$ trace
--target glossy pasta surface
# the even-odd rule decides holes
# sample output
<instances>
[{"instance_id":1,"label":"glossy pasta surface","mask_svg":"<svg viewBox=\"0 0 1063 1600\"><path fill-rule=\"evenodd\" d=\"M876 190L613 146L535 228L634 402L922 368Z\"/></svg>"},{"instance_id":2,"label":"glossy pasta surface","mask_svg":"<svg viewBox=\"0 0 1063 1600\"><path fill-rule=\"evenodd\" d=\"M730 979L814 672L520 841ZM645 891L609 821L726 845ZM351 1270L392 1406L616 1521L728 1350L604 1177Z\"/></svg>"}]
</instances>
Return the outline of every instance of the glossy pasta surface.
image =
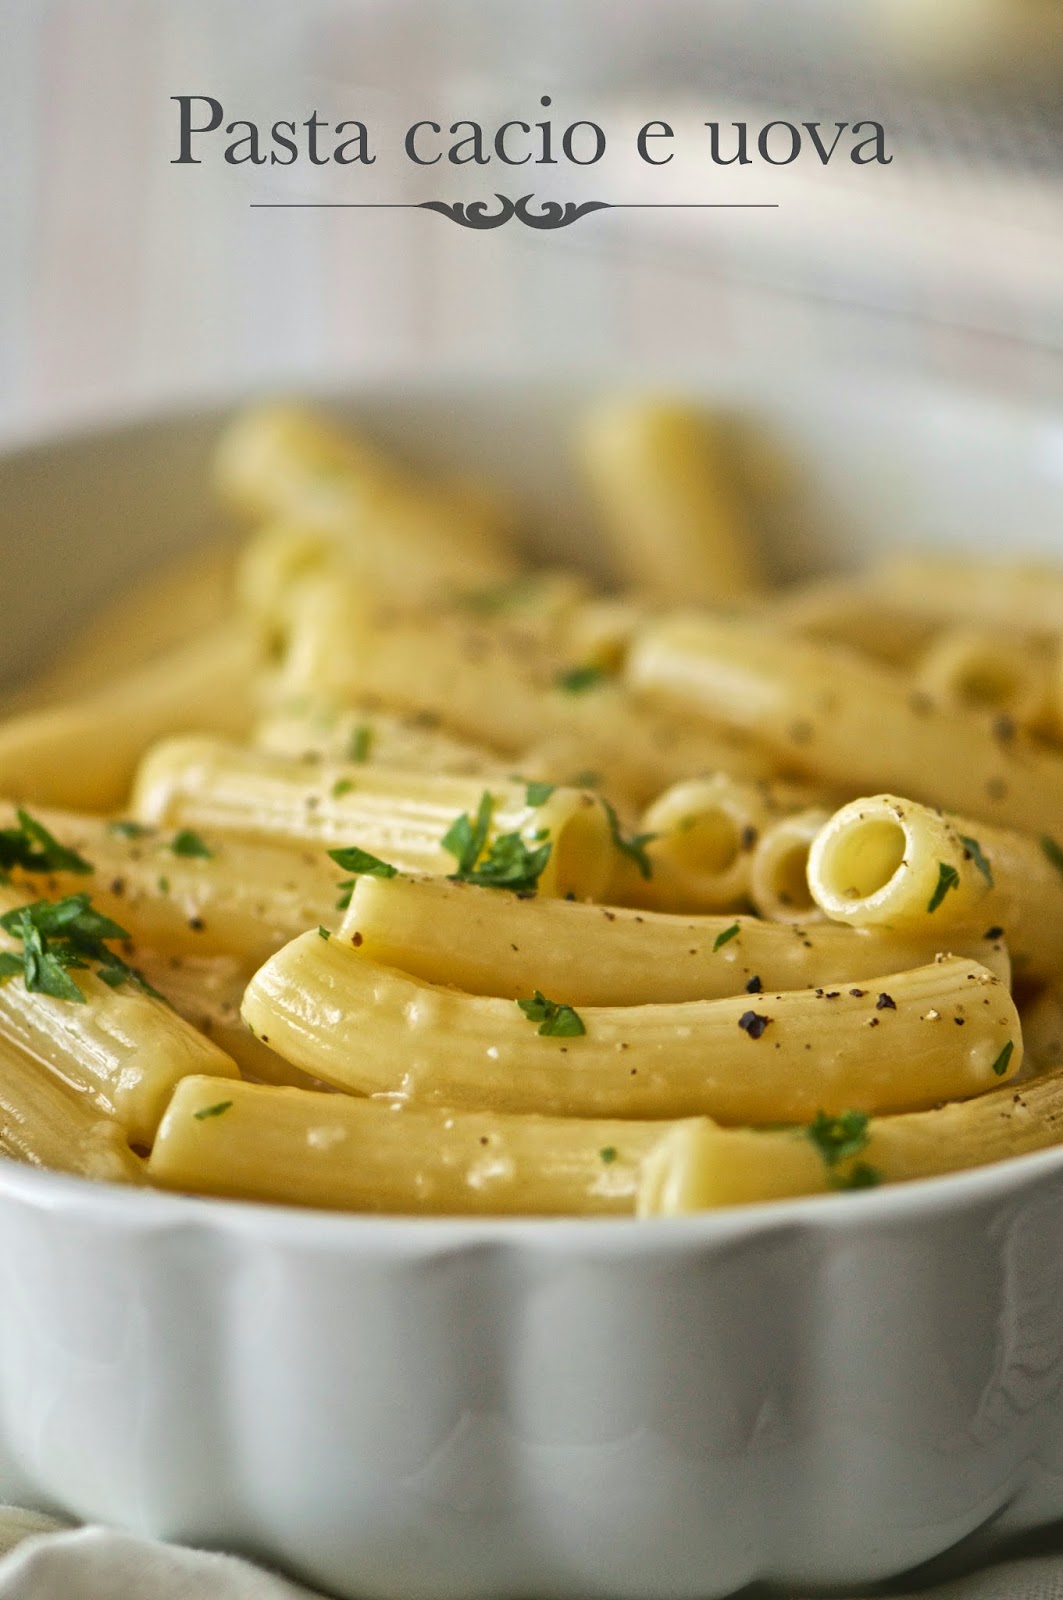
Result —
<instances>
[{"instance_id":1,"label":"glossy pasta surface","mask_svg":"<svg viewBox=\"0 0 1063 1600\"><path fill-rule=\"evenodd\" d=\"M1063 573L913 556L855 578L775 591L729 456L729 424L672 398L603 399L573 441L616 580L599 590L578 571L529 568L518 553L511 510L478 485L429 482L300 405L259 405L235 419L217 444L215 488L239 526L238 538L115 602L0 723L0 1156L105 1181L338 1210L435 1215L652 1216L887 1184L975 1167L1063 1141Z\"/></svg>"}]
</instances>

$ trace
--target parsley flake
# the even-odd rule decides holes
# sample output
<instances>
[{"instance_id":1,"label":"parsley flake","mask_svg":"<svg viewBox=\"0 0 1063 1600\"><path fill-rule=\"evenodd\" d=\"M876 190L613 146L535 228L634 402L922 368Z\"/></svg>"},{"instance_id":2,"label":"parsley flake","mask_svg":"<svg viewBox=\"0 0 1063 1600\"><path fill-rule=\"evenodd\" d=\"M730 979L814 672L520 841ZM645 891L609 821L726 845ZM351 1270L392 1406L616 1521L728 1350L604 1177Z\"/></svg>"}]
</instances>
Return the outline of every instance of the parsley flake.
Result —
<instances>
[{"instance_id":1,"label":"parsley flake","mask_svg":"<svg viewBox=\"0 0 1063 1600\"><path fill-rule=\"evenodd\" d=\"M741 930L739 922L735 922L717 935L712 947L712 953L715 953L739 935Z\"/></svg>"},{"instance_id":2,"label":"parsley flake","mask_svg":"<svg viewBox=\"0 0 1063 1600\"><path fill-rule=\"evenodd\" d=\"M133 820L119 819L110 821L107 825L107 831L119 837L130 839L138 839L151 834L154 830L150 827Z\"/></svg>"},{"instance_id":3,"label":"parsley flake","mask_svg":"<svg viewBox=\"0 0 1063 1600\"><path fill-rule=\"evenodd\" d=\"M391 878L397 875L398 869L357 846L329 850L328 855L341 869L356 875L337 884L342 894L337 903L337 909L345 910L349 907L357 876L362 875Z\"/></svg>"},{"instance_id":4,"label":"parsley flake","mask_svg":"<svg viewBox=\"0 0 1063 1600\"><path fill-rule=\"evenodd\" d=\"M1059 872L1063 875L1063 849L1050 835L1043 835L1040 841L1042 851L1048 860Z\"/></svg>"},{"instance_id":5,"label":"parsley flake","mask_svg":"<svg viewBox=\"0 0 1063 1600\"><path fill-rule=\"evenodd\" d=\"M540 807L547 802L555 791L556 785L545 782L529 782L526 787L525 802L529 807Z\"/></svg>"},{"instance_id":6,"label":"parsley flake","mask_svg":"<svg viewBox=\"0 0 1063 1600\"><path fill-rule=\"evenodd\" d=\"M999 1077L1003 1077L1006 1073L1014 1051L1014 1043L1009 1040L1002 1049L992 1065L992 1072Z\"/></svg>"},{"instance_id":7,"label":"parsley flake","mask_svg":"<svg viewBox=\"0 0 1063 1600\"><path fill-rule=\"evenodd\" d=\"M198 833L190 829L182 829L174 837L169 847L173 854L181 857L211 859L214 853Z\"/></svg>"},{"instance_id":8,"label":"parsley flake","mask_svg":"<svg viewBox=\"0 0 1063 1600\"><path fill-rule=\"evenodd\" d=\"M805 1131L828 1167L832 1167L860 1153L867 1146L869 1117L866 1113L855 1111L845 1111L834 1118L821 1111Z\"/></svg>"},{"instance_id":9,"label":"parsley flake","mask_svg":"<svg viewBox=\"0 0 1063 1600\"><path fill-rule=\"evenodd\" d=\"M835 1176L832 1185L835 1189L842 1191L860 1190L880 1186L883 1181L882 1173L877 1169L864 1162L858 1162L845 1174Z\"/></svg>"},{"instance_id":10,"label":"parsley flake","mask_svg":"<svg viewBox=\"0 0 1063 1600\"><path fill-rule=\"evenodd\" d=\"M352 731L347 751L348 757L352 762L365 763L369 758L373 740L373 731L371 727L365 724L361 724Z\"/></svg>"},{"instance_id":11,"label":"parsley flake","mask_svg":"<svg viewBox=\"0 0 1063 1600\"><path fill-rule=\"evenodd\" d=\"M319 925L317 931L320 938L326 941L330 939L331 935L329 930L322 925Z\"/></svg>"},{"instance_id":12,"label":"parsley flake","mask_svg":"<svg viewBox=\"0 0 1063 1600\"><path fill-rule=\"evenodd\" d=\"M585 1035L586 1030L581 1018L571 1006L546 999L539 990L535 990L531 999L519 999L515 1002L530 1022L539 1024L537 1033L544 1036L573 1037Z\"/></svg>"},{"instance_id":13,"label":"parsley flake","mask_svg":"<svg viewBox=\"0 0 1063 1600\"><path fill-rule=\"evenodd\" d=\"M130 981L155 998L164 999L137 971L108 947L107 941L130 939L129 932L92 907L89 894L78 894L57 901L41 900L17 907L0 917L0 928L23 943L22 957L7 951L0 965L0 981L21 975L27 990L74 1002L85 1002L84 992L69 975L70 970L90 970L89 962L97 963L97 977L113 988Z\"/></svg>"},{"instance_id":14,"label":"parsley flake","mask_svg":"<svg viewBox=\"0 0 1063 1600\"><path fill-rule=\"evenodd\" d=\"M598 1153L602 1162L607 1165L612 1163L618 1158L618 1151L614 1146L603 1147Z\"/></svg>"},{"instance_id":15,"label":"parsley flake","mask_svg":"<svg viewBox=\"0 0 1063 1600\"><path fill-rule=\"evenodd\" d=\"M633 861L643 879L648 881L653 876L653 867L645 847L656 840L658 835L652 832L635 835L626 840L622 835L616 810L609 801L602 798L602 804L606 812L612 841L616 849Z\"/></svg>"},{"instance_id":16,"label":"parsley flake","mask_svg":"<svg viewBox=\"0 0 1063 1600\"><path fill-rule=\"evenodd\" d=\"M964 847L967 857L972 860L976 868L981 874L990 888L994 888L994 881L990 862L983 852L978 841L971 837L960 835L960 841Z\"/></svg>"},{"instance_id":17,"label":"parsley flake","mask_svg":"<svg viewBox=\"0 0 1063 1600\"><path fill-rule=\"evenodd\" d=\"M580 694L599 686L609 676L603 667L593 664L586 664L559 672L555 678L555 685L564 692L570 694Z\"/></svg>"},{"instance_id":18,"label":"parsley flake","mask_svg":"<svg viewBox=\"0 0 1063 1600\"><path fill-rule=\"evenodd\" d=\"M332 787L331 794L333 799L338 799L351 792L355 786L353 782L347 778L338 778Z\"/></svg>"},{"instance_id":19,"label":"parsley flake","mask_svg":"<svg viewBox=\"0 0 1063 1600\"><path fill-rule=\"evenodd\" d=\"M91 874L94 867L75 851L61 844L45 827L20 806L16 811L19 827L10 829L0 829L0 882L6 882L11 869L17 866L28 872L71 872L79 874Z\"/></svg>"},{"instance_id":20,"label":"parsley flake","mask_svg":"<svg viewBox=\"0 0 1063 1600\"><path fill-rule=\"evenodd\" d=\"M960 879L958 870L953 866L944 862L939 862L939 875L937 884L927 907L928 914L937 910L944 900L949 891L958 888Z\"/></svg>"},{"instance_id":21,"label":"parsley flake","mask_svg":"<svg viewBox=\"0 0 1063 1600\"><path fill-rule=\"evenodd\" d=\"M201 1108L193 1113L194 1119L200 1121L219 1116L223 1114L231 1108L233 1103L230 1099L205 1107Z\"/></svg>"},{"instance_id":22,"label":"parsley flake","mask_svg":"<svg viewBox=\"0 0 1063 1600\"><path fill-rule=\"evenodd\" d=\"M495 803L490 792L485 790L482 795L474 823L467 813L462 813L449 828L442 841L442 847L457 860L457 870L450 876L452 880L488 887L506 888L516 892L534 892L552 851L547 832L540 830L535 837L535 848L531 848L518 832L511 832L499 836L484 853Z\"/></svg>"}]
</instances>

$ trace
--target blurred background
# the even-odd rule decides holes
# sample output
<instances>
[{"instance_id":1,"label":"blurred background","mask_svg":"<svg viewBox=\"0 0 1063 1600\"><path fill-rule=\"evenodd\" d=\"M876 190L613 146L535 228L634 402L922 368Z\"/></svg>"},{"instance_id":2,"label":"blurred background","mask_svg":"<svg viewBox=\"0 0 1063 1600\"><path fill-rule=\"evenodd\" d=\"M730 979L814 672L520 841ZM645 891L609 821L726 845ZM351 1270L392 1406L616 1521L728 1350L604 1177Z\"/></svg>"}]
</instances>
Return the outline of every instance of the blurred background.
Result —
<instances>
[{"instance_id":1,"label":"blurred background","mask_svg":"<svg viewBox=\"0 0 1063 1600\"><path fill-rule=\"evenodd\" d=\"M164 402L424 367L667 372L738 358L783 364L814 357L929 372L955 382L1037 399L1063 398L1063 3L1059 0L192 0L0 0L0 429L9 436ZM232 118L363 118L390 144L372 169L226 167L218 151L200 166L176 166L176 94L213 94ZM620 134L599 166L529 178L494 165L443 179L402 159L401 130L415 117L537 120L545 93L558 127L585 116ZM857 120L885 122L894 163L884 168L800 161L790 168L714 168L705 157L704 121ZM777 201L777 211L630 209L597 213L562 231L538 233L516 224L477 234L421 210L259 209L251 201L403 201L516 194L535 185L537 197L695 203L735 198ZM654 171L634 160L632 131L653 116L685 133L676 161Z\"/></svg>"}]
</instances>

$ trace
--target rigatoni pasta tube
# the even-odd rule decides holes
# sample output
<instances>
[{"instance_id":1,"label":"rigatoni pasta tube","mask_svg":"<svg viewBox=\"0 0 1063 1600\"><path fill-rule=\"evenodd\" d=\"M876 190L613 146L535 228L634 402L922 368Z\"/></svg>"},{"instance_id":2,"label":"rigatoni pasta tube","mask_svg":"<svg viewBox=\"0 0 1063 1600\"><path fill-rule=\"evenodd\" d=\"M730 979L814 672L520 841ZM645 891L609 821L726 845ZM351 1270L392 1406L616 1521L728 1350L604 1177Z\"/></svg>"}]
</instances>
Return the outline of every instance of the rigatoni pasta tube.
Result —
<instances>
[{"instance_id":1,"label":"rigatoni pasta tube","mask_svg":"<svg viewBox=\"0 0 1063 1600\"><path fill-rule=\"evenodd\" d=\"M513 761L507 762L483 748L441 732L431 715L389 713L373 709L342 710L332 706L303 701L277 709L257 725L253 743L268 753L306 759L314 757L461 776L492 774L501 777L513 771Z\"/></svg>"},{"instance_id":2,"label":"rigatoni pasta tube","mask_svg":"<svg viewBox=\"0 0 1063 1600\"><path fill-rule=\"evenodd\" d=\"M755 909L763 918L802 925L817 921L823 914L814 902L808 881L807 867L811 846L830 816L829 812L819 807L812 807L774 821L763 831L752 852L749 874L749 893Z\"/></svg>"},{"instance_id":3,"label":"rigatoni pasta tube","mask_svg":"<svg viewBox=\"0 0 1063 1600\"><path fill-rule=\"evenodd\" d=\"M450 620L396 618L351 622L323 641L319 615L310 622L304 616L306 639L294 627L275 692L279 701L303 694L335 702L372 700L389 709L433 714L446 731L511 756L555 740L570 740L579 768L601 771L609 784L643 804L673 781L719 769L750 780L777 776L780 761L748 737L640 705L621 683L579 662L566 663L537 645L478 626L457 626Z\"/></svg>"},{"instance_id":4,"label":"rigatoni pasta tube","mask_svg":"<svg viewBox=\"0 0 1063 1600\"><path fill-rule=\"evenodd\" d=\"M76 970L77 987L84 993L83 1003L27 990L22 976L7 977L0 984L0 1033L43 1062L60 1081L122 1126L131 1144L148 1146L174 1084L189 1073L205 1072L220 1076L237 1076L237 1067L221 1049L191 1028L167 1004L127 982L113 989L88 968ZM9 887L0 888L0 914L28 903L31 897ZM21 951L21 945L6 933L0 931L0 950Z\"/></svg>"},{"instance_id":5,"label":"rigatoni pasta tube","mask_svg":"<svg viewBox=\"0 0 1063 1600\"><path fill-rule=\"evenodd\" d=\"M179 1086L165 1114L148 1164L151 1182L172 1189L378 1213L562 1215L632 1215L643 1161L670 1125L388 1107L351 1097L198 1078Z\"/></svg>"},{"instance_id":6,"label":"rigatoni pasta tube","mask_svg":"<svg viewBox=\"0 0 1063 1600\"><path fill-rule=\"evenodd\" d=\"M680 912L710 912L748 905L752 851L768 823L807 799L807 792L790 785L750 784L721 771L705 778L691 778L667 788L642 815L637 831L649 837L644 850L644 863L650 870L647 876L631 853L620 857L610 896L619 903Z\"/></svg>"},{"instance_id":7,"label":"rigatoni pasta tube","mask_svg":"<svg viewBox=\"0 0 1063 1600\"><path fill-rule=\"evenodd\" d=\"M101 1113L84 1097L72 1093L47 1068L16 1045L10 1038L0 1034L0 1146L5 1154L24 1163L97 1180L138 1184L145 1181L140 1161L130 1149L124 1132L118 1123Z\"/></svg>"},{"instance_id":8,"label":"rigatoni pasta tube","mask_svg":"<svg viewBox=\"0 0 1063 1600\"><path fill-rule=\"evenodd\" d=\"M324 847L356 845L401 870L453 873L456 859L441 842L459 815L475 816L486 789L481 781L349 763L306 763L208 740L174 740L158 745L141 767L133 800L137 816L157 824L228 829L249 837L310 842ZM490 783L494 809L489 840L517 832L532 851L549 844L549 853L537 883L541 893L593 898L600 895L611 873L613 849L606 815L598 798L585 791L556 787L539 805L529 804L525 783Z\"/></svg>"},{"instance_id":9,"label":"rigatoni pasta tube","mask_svg":"<svg viewBox=\"0 0 1063 1600\"><path fill-rule=\"evenodd\" d=\"M1017 970L1025 977L1046 978L1058 972L1063 962L1063 853L1049 839L1040 842L1024 835L947 815L891 794L858 799L834 814L815 839L809 857L809 884L815 900L829 916L856 926L911 928L979 923L1004 929Z\"/></svg>"},{"instance_id":10,"label":"rigatoni pasta tube","mask_svg":"<svg viewBox=\"0 0 1063 1600\"><path fill-rule=\"evenodd\" d=\"M257 645L233 627L164 655L85 698L15 717L0 724L0 790L9 798L90 811L114 810L124 802L140 756L161 735L196 730L241 737L254 719L254 674L258 664Z\"/></svg>"},{"instance_id":11,"label":"rigatoni pasta tube","mask_svg":"<svg viewBox=\"0 0 1063 1600\"><path fill-rule=\"evenodd\" d=\"M1035 730L1045 725L1051 698L1049 660L1032 642L986 628L952 627L937 636L913 667L913 682L942 706L1010 719L1000 726Z\"/></svg>"},{"instance_id":12,"label":"rigatoni pasta tube","mask_svg":"<svg viewBox=\"0 0 1063 1600\"><path fill-rule=\"evenodd\" d=\"M703 1123L675 1128L645 1162L638 1207L640 1216L674 1214L716 1207L818 1194L871 1182L902 1182L970 1169L1063 1143L1063 1071L1057 1070L1026 1082L927 1111L870 1119L855 1154L833 1163L807 1127L790 1129L719 1128Z\"/></svg>"},{"instance_id":13,"label":"rigatoni pasta tube","mask_svg":"<svg viewBox=\"0 0 1063 1600\"><path fill-rule=\"evenodd\" d=\"M298 850L218 832L208 834L154 828L136 823L34 808L32 815L64 845L77 851L95 870L90 874L55 872L24 874L37 895L53 897L89 891L97 908L127 929L136 941L169 953L234 954L252 968L308 926L336 923L341 872L321 848ZM10 826L15 816L0 804L0 827Z\"/></svg>"},{"instance_id":14,"label":"rigatoni pasta tube","mask_svg":"<svg viewBox=\"0 0 1063 1600\"><path fill-rule=\"evenodd\" d=\"M406 593L421 584L428 587L442 579L472 583L502 579L514 569L504 550L506 535L484 497L455 496L438 489L426 492L366 441L333 426L329 420L300 406L274 403L253 408L235 419L220 442L216 460L216 480L227 500L254 517L286 517L331 536L356 568L374 581Z\"/></svg>"},{"instance_id":15,"label":"rigatoni pasta tube","mask_svg":"<svg viewBox=\"0 0 1063 1600\"><path fill-rule=\"evenodd\" d=\"M759 585L753 539L728 464L718 425L706 414L679 402L636 399L603 402L585 420L580 439L582 462L598 504L602 528L621 579L637 589L677 602L734 600L755 591Z\"/></svg>"},{"instance_id":16,"label":"rigatoni pasta tube","mask_svg":"<svg viewBox=\"0 0 1063 1600\"><path fill-rule=\"evenodd\" d=\"M174 955L135 945L130 952L131 962L188 1023L217 1044L235 1061L242 1075L256 1081L325 1091L327 1087L284 1060L253 1034L239 1014L243 996L252 973L242 962L230 956Z\"/></svg>"},{"instance_id":17,"label":"rigatoni pasta tube","mask_svg":"<svg viewBox=\"0 0 1063 1600\"><path fill-rule=\"evenodd\" d=\"M880 973L927 965L941 952L962 956L989 968L1007 985L1011 969L1003 943L953 928L943 946L936 929L914 934L857 930L831 922L793 926L740 916L687 917L544 898L522 899L507 892L438 878L362 877L358 879L338 937L382 965L397 967L428 982L512 1000L539 991L571 1005L616 1006L714 999L769 990L841 986L871 979Z\"/></svg>"},{"instance_id":18,"label":"rigatoni pasta tube","mask_svg":"<svg viewBox=\"0 0 1063 1600\"><path fill-rule=\"evenodd\" d=\"M855 1104L872 1111L919 1107L982 1092L1021 1065L1021 1041L1017 1012L1004 986L988 970L956 958L877 980L872 988L776 993L688 1004L582 1008L580 1036L542 1036L517 1002L469 996L416 980L370 961L338 939L322 939L315 931L293 942L259 969L244 996L243 1015L251 1027L285 1058L328 1083L395 1101L565 1116L660 1118L707 1114L725 1122L796 1120Z\"/></svg>"},{"instance_id":19,"label":"rigatoni pasta tube","mask_svg":"<svg viewBox=\"0 0 1063 1600\"><path fill-rule=\"evenodd\" d=\"M922 555L901 556L874 568L867 580L886 605L902 606L915 614L940 621L985 622L1025 635L1040 634L1050 637L1058 635L1063 611L1063 572L1051 564L979 561L966 552L961 556Z\"/></svg>"},{"instance_id":20,"label":"rigatoni pasta tube","mask_svg":"<svg viewBox=\"0 0 1063 1600\"><path fill-rule=\"evenodd\" d=\"M982 719L937 709L912 692L906 679L852 654L785 638L759 625L708 617L674 616L641 631L629 654L626 671L630 685L766 740L793 767L818 781L872 792L891 790L958 813L1037 833L1053 830L1063 812L1063 759L1014 740L996 739Z\"/></svg>"},{"instance_id":21,"label":"rigatoni pasta tube","mask_svg":"<svg viewBox=\"0 0 1063 1600\"><path fill-rule=\"evenodd\" d=\"M914 616L906 609L885 602L865 578L848 576L843 578L826 578L783 591L769 602L768 616L785 632L828 644L842 645L893 667L909 667L931 640L935 629L935 620Z\"/></svg>"}]
</instances>

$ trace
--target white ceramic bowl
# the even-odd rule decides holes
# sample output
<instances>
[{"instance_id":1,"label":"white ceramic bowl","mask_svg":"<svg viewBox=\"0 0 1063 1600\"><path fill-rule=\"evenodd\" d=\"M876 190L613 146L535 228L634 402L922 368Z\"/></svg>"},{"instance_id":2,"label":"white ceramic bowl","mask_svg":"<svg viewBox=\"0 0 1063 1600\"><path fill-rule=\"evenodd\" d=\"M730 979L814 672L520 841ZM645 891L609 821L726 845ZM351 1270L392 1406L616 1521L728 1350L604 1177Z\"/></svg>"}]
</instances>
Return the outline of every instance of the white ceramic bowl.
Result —
<instances>
[{"instance_id":1,"label":"white ceramic bowl","mask_svg":"<svg viewBox=\"0 0 1063 1600\"><path fill-rule=\"evenodd\" d=\"M341 1595L398 1600L721 1596L758 1577L805 1584L854 1584L890 1576L957 1546L970 1553L1063 1515L1063 1149L934 1182L656 1223L378 1220L131 1193L0 1164L0 1497L171 1538L250 1551ZM915 386L869 387L853 376L750 374L697 386L761 417L791 463L800 507L768 516L787 570L911 538L989 548L1017 533L1030 548L1057 549L1063 520L1063 419ZM26 668L91 600L209 526L205 460L215 418L151 422L30 448L0 461L0 540L6 599L0 670ZM581 519L558 443L581 388L424 383L364 397L352 410L423 459L492 471L525 493L555 554L579 539Z\"/></svg>"}]
</instances>

